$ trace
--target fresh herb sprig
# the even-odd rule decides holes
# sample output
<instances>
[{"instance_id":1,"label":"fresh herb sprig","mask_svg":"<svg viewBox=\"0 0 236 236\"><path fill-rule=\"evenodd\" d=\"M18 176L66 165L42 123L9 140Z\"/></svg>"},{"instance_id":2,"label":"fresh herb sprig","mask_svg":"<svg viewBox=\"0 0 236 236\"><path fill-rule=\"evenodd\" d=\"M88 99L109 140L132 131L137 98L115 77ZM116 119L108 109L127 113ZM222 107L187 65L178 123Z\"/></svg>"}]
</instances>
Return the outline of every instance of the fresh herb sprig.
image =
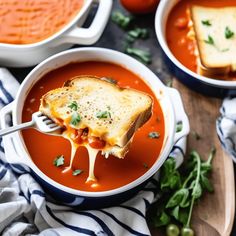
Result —
<instances>
[{"instance_id":1,"label":"fresh herb sprig","mask_svg":"<svg viewBox=\"0 0 236 236\"><path fill-rule=\"evenodd\" d=\"M149 37L149 33L148 29L135 26L134 22L134 18L130 16L126 16L122 13L117 11L112 14L112 21L122 28L122 29L126 31L123 43L124 47L124 52L129 55L134 57L140 61L145 64L151 64L152 60L151 54L149 51L134 47L133 46L136 40L141 39L146 39Z\"/></svg>"},{"instance_id":2,"label":"fresh herb sprig","mask_svg":"<svg viewBox=\"0 0 236 236\"><path fill-rule=\"evenodd\" d=\"M96 117L100 119L105 118L111 118L111 113L108 111L100 111L96 113Z\"/></svg>"},{"instance_id":3,"label":"fresh herb sprig","mask_svg":"<svg viewBox=\"0 0 236 236\"><path fill-rule=\"evenodd\" d=\"M56 167L58 167L64 165L64 156L62 155L57 156L54 160L53 163Z\"/></svg>"},{"instance_id":4,"label":"fresh herb sprig","mask_svg":"<svg viewBox=\"0 0 236 236\"><path fill-rule=\"evenodd\" d=\"M134 57L139 60L145 64L150 64L152 60L151 57L151 53L145 50L139 49L140 48L127 47L125 50L126 53Z\"/></svg>"},{"instance_id":5,"label":"fresh herb sprig","mask_svg":"<svg viewBox=\"0 0 236 236\"><path fill-rule=\"evenodd\" d=\"M155 227L167 226L166 231L169 232L173 230L176 232L179 232L179 227L175 224L177 223L183 226L181 231L182 235L195 235L190 225L193 210L196 200L200 199L203 194L205 190L209 192L213 192L213 186L209 180L208 176L212 169L212 160L216 152L215 148L212 148L207 161L202 161L200 155L196 151L192 151L183 171L176 170L175 165L175 158L170 158L166 161L161 169L160 184L160 192L161 196L156 205L158 210L156 214L153 218L153 223Z\"/></svg>"},{"instance_id":6,"label":"fresh herb sprig","mask_svg":"<svg viewBox=\"0 0 236 236\"><path fill-rule=\"evenodd\" d=\"M118 11L114 11L116 12L113 12L111 18L113 22L117 24L117 25L123 29L127 29L132 24L133 18L132 16L126 16L122 13Z\"/></svg>"},{"instance_id":7,"label":"fresh herb sprig","mask_svg":"<svg viewBox=\"0 0 236 236\"><path fill-rule=\"evenodd\" d=\"M76 112L75 111L72 115L70 123L74 126L77 126L80 121L81 121L81 117L80 114L79 114Z\"/></svg>"},{"instance_id":8,"label":"fresh herb sprig","mask_svg":"<svg viewBox=\"0 0 236 236\"><path fill-rule=\"evenodd\" d=\"M215 43L213 37L210 35L208 35L208 38L204 40L204 42L210 45L215 45Z\"/></svg>"},{"instance_id":9,"label":"fresh herb sprig","mask_svg":"<svg viewBox=\"0 0 236 236\"><path fill-rule=\"evenodd\" d=\"M160 137L160 133L156 131L152 131L154 132L150 132L148 135L149 138L154 139L158 139Z\"/></svg>"},{"instance_id":10,"label":"fresh herb sprig","mask_svg":"<svg viewBox=\"0 0 236 236\"><path fill-rule=\"evenodd\" d=\"M203 20L201 21L203 25L210 26L212 25L210 21L211 20Z\"/></svg>"},{"instance_id":11,"label":"fresh herb sprig","mask_svg":"<svg viewBox=\"0 0 236 236\"><path fill-rule=\"evenodd\" d=\"M232 38L234 36L234 32L230 30L231 29L227 26L225 29L225 38L228 39Z\"/></svg>"},{"instance_id":12,"label":"fresh herb sprig","mask_svg":"<svg viewBox=\"0 0 236 236\"><path fill-rule=\"evenodd\" d=\"M68 106L69 108L75 111L79 110L78 109L78 105L76 101L71 102Z\"/></svg>"}]
</instances>

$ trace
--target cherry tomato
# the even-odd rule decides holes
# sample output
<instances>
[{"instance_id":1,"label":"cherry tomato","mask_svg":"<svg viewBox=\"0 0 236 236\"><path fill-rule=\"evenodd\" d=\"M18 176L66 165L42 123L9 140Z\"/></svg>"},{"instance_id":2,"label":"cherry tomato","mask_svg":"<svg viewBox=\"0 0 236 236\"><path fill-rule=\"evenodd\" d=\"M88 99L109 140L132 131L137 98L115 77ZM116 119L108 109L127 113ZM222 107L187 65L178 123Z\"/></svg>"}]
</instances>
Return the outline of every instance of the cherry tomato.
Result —
<instances>
[{"instance_id":1,"label":"cherry tomato","mask_svg":"<svg viewBox=\"0 0 236 236\"><path fill-rule=\"evenodd\" d=\"M91 147L95 149L100 149L104 148L106 143L105 141L100 139L96 137L91 136L91 137L88 138L88 142L90 146Z\"/></svg>"},{"instance_id":2,"label":"cherry tomato","mask_svg":"<svg viewBox=\"0 0 236 236\"><path fill-rule=\"evenodd\" d=\"M144 14L149 13L155 11L158 5L159 1L160 0L120 0L120 1L124 8L125 8L132 13L137 14Z\"/></svg>"}]
</instances>

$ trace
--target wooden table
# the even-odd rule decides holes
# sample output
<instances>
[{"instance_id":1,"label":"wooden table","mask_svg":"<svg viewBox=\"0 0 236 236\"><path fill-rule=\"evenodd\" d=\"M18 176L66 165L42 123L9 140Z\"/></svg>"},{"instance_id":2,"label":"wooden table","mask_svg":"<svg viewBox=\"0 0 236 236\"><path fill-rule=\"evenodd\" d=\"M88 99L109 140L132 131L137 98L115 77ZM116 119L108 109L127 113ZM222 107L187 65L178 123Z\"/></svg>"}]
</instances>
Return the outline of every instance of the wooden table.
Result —
<instances>
[{"instance_id":1,"label":"wooden table","mask_svg":"<svg viewBox=\"0 0 236 236\"><path fill-rule=\"evenodd\" d=\"M217 149L217 153L213 163L214 163L214 172L212 176L212 179L214 183L215 191L214 195L207 194L194 211L193 226L197 233L196 235L204 236L225 235L229 235L233 221L234 205L234 191L233 166L232 162L222 150L216 134L215 121L219 114L219 108L222 102L221 100L202 96L193 92L175 80L174 85L180 92L184 102L185 108L190 120L191 130L200 134L201 138L198 142L190 133L188 140L188 150L195 149L205 158L211 147L213 144ZM153 62L149 67L163 82L167 82L173 79L162 59L162 54L155 35L154 26L154 14L152 15L138 17L136 20L138 26L142 27L149 28L150 32L150 39L143 41L138 41L135 46L142 48L149 48L153 56ZM95 46L102 47L111 48L116 50L123 51L124 31L120 29L110 21L107 26L103 35ZM18 79L20 83L32 68L25 68L21 69L11 68L10 70ZM113 10L122 10L117 0L114 2ZM159 233L154 229L152 229L152 235L159 235ZM236 226L233 227L232 235L236 235Z\"/></svg>"}]
</instances>

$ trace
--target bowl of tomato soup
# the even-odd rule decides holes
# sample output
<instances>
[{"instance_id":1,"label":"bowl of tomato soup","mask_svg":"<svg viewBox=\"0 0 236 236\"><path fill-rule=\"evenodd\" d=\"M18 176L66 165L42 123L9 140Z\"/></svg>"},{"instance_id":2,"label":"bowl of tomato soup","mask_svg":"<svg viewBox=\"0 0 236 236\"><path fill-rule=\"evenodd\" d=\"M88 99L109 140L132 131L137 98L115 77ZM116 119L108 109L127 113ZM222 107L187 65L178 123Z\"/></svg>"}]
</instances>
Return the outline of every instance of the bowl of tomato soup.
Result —
<instances>
[{"instance_id":1,"label":"bowl of tomato soup","mask_svg":"<svg viewBox=\"0 0 236 236\"><path fill-rule=\"evenodd\" d=\"M217 97L223 97L228 95L232 95L236 93L236 78L235 73L232 74L223 79L218 79L213 76L211 77L204 76L197 73L197 60L193 41L188 37L189 31L189 17L188 12L190 7L194 5L198 6L220 8L225 7L236 6L235 1L231 0L222 1L192 0L174 0L172 1L161 1L157 10L155 20L155 28L157 37L163 52L164 59L170 70L176 77L178 79L190 88L206 95Z\"/></svg>"},{"instance_id":2,"label":"bowl of tomato soup","mask_svg":"<svg viewBox=\"0 0 236 236\"><path fill-rule=\"evenodd\" d=\"M1 24L0 31L0 63L2 66L21 67L31 66L37 64L46 58L70 47L74 44L85 45L90 45L96 42L100 37L108 21L112 5L112 0L101 0L97 1L93 0L30 0L31 1L25 0L18 1L12 0L1 0L0 19ZM94 4L98 5L96 14L92 22L88 28L81 28L86 19L90 11L94 8Z\"/></svg>"},{"instance_id":3,"label":"bowl of tomato soup","mask_svg":"<svg viewBox=\"0 0 236 236\"><path fill-rule=\"evenodd\" d=\"M30 121L33 112L38 110L41 96L50 90L63 86L64 82L73 77L88 74L99 77L106 77L116 81L119 86L132 88L150 94L153 99L153 107L152 116L147 123L136 132L128 154L122 160L112 156L106 158L99 154L96 159L94 172L97 179L97 185L89 184L85 181L88 176L89 164L88 153L83 147L77 150L72 168L82 170L78 175L73 175L72 171L63 172L63 168L70 163L71 147L69 141L62 137L43 134L33 129L24 130L4 137L6 157L16 171L20 172L25 169L31 172L41 184L51 195L65 204L76 205L85 208L96 208L114 205L126 200L138 192L151 177L156 173L168 156L174 144L189 132L189 125L179 93L175 89L166 87L151 70L136 60L122 53L108 49L96 48L81 48L62 52L46 60L33 69L21 85L15 101L1 110L1 126L6 128L6 115L11 113L13 118L13 124ZM56 167L54 162L55 158L64 155L64 165ZM182 131L175 133L177 122L182 122L183 126Z\"/></svg>"}]
</instances>

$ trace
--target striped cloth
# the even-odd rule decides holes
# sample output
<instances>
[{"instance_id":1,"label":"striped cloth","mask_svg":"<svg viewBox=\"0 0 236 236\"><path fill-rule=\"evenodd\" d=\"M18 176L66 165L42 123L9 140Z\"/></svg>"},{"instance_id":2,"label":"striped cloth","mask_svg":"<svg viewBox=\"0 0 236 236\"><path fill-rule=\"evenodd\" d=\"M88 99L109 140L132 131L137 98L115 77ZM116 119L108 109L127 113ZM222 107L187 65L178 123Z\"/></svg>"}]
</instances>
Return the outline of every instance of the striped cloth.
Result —
<instances>
[{"instance_id":1,"label":"striped cloth","mask_svg":"<svg viewBox=\"0 0 236 236\"><path fill-rule=\"evenodd\" d=\"M234 97L231 97L224 99L222 106L220 110L221 116L217 119L216 123L217 133L220 140L222 146L225 150L232 158L235 163L236 163L236 98Z\"/></svg>"},{"instance_id":2,"label":"striped cloth","mask_svg":"<svg viewBox=\"0 0 236 236\"><path fill-rule=\"evenodd\" d=\"M151 235L146 222L145 215L146 211L150 204L154 202L157 197L157 183L158 175L154 176L143 190L132 199L118 206L97 210L85 210L81 211L71 207L56 204L45 194L43 190L30 174L18 165L9 165L5 159L3 146L1 142L0 151L0 234L4 236L31 235L54 236L60 236L97 235L101 236L106 235L124 236L133 235L144 236ZM19 85L9 72L5 69L0 69L0 103L1 107L12 101L16 94L17 89ZM185 152L186 138L182 138L174 147L171 156L178 157L177 165L180 165L183 159L183 149ZM15 168L18 168L16 173Z\"/></svg>"}]
</instances>

